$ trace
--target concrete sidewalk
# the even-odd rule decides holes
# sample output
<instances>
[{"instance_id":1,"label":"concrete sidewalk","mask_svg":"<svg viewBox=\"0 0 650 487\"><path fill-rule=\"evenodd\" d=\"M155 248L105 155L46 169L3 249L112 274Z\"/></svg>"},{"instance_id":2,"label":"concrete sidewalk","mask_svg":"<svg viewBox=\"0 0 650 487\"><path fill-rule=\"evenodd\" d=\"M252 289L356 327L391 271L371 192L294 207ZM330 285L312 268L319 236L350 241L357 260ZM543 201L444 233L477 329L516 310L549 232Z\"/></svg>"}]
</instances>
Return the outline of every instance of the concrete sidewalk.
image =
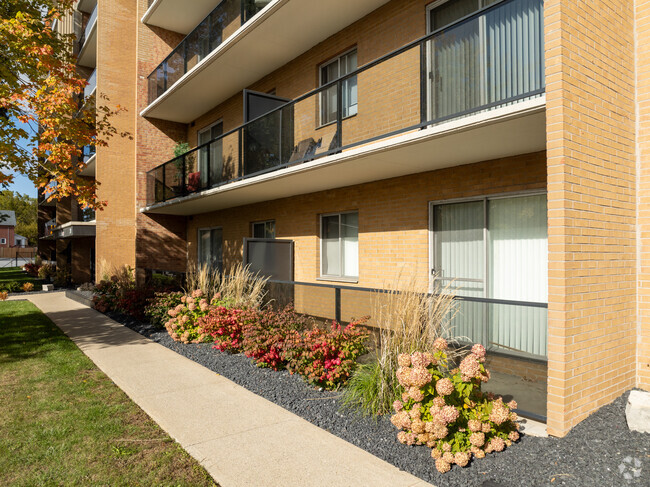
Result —
<instances>
[{"instance_id":1,"label":"concrete sidewalk","mask_svg":"<svg viewBox=\"0 0 650 487\"><path fill-rule=\"evenodd\" d=\"M354 486L425 487L429 484L354 446L161 345L153 342L97 312L65 297L62 292L32 295L28 298L62 329L88 357L140 406L144 411L201 463L222 487L260 486Z\"/></svg>"}]
</instances>

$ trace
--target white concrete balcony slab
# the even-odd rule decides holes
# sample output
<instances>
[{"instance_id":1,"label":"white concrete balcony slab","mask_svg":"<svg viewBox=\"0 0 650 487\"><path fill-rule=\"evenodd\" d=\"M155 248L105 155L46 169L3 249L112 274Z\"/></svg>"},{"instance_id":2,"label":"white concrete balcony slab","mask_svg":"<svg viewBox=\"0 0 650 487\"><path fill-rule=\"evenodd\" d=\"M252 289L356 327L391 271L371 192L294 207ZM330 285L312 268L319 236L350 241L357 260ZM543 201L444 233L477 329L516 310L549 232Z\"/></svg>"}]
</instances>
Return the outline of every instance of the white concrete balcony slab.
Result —
<instances>
[{"instance_id":1,"label":"white concrete balcony slab","mask_svg":"<svg viewBox=\"0 0 650 487\"><path fill-rule=\"evenodd\" d=\"M273 0L259 12L230 34L233 22L223 32L223 36L229 35L211 51L186 54L180 50L174 52L149 78L150 104L141 112L141 116L188 123L269 73L279 68L317 44L383 5L388 0ZM192 46L201 43L192 41Z\"/></svg>"}]
</instances>

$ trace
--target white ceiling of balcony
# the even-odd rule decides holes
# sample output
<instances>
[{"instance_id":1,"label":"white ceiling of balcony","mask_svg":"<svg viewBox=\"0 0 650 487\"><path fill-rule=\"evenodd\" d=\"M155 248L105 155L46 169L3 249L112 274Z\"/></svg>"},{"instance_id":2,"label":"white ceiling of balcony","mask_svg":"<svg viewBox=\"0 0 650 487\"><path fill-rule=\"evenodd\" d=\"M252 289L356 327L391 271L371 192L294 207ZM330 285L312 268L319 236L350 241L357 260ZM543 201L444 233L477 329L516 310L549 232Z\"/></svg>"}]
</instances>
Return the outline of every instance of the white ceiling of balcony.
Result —
<instances>
[{"instance_id":1,"label":"white ceiling of balcony","mask_svg":"<svg viewBox=\"0 0 650 487\"><path fill-rule=\"evenodd\" d=\"M175 200L158 204L143 210L148 213L180 215L192 215L287 197L445 168L546 150L545 96L529 101L460 119L352 149L345 152L233 183Z\"/></svg>"},{"instance_id":2,"label":"white ceiling of balcony","mask_svg":"<svg viewBox=\"0 0 650 487\"><path fill-rule=\"evenodd\" d=\"M97 0L79 0L79 1L76 8L80 11L88 13L91 13L94 9L97 4Z\"/></svg>"},{"instance_id":3,"label":"white ceiling of balcony","mask_svg":"<svg viewBox=\"0 0 650 487\"><path fill-rule=\"evenodd\" d=\"M87 37L79 54L77 62L79 65L92 68L96 67L97 51L97 21L95 21Z\"/></svg>"},{"instance_id":4,"label":"white ceiling of balcony","mask_svg":"<svg viewBox=\"0 0 650 487\"><path fill-rule=\"evenodd\" d=\"M140 115L149 117L185 123L189 123L207 111L261 78L279 68L307 50L386 3L386 0L273 0L267 7L215 50L143 111Z\"/></svg>"},{"instance_id":5,"label":"white ceiling of balcony","mask_svg":"<svg viewBox=\"0 0 650 487\"><path fill-rule=\"evenodd\" d=\"M86 167L81 171L78 173L82 176L89 177L95 177L96 163L96 155L94 154L93 156L88 159Z\"/></svg>"},{"instance_id":6,"label":"white ceiling of balcony","mask_svg":"<svg viewBox=\"0 0 650 487\"><path fill-rule=\"evenodd\" d=\"M144 24L160 27L169 30L187 35L222 1L220 0L155 0L147 10L141 19Z\"/></svg>"}]
</instances>

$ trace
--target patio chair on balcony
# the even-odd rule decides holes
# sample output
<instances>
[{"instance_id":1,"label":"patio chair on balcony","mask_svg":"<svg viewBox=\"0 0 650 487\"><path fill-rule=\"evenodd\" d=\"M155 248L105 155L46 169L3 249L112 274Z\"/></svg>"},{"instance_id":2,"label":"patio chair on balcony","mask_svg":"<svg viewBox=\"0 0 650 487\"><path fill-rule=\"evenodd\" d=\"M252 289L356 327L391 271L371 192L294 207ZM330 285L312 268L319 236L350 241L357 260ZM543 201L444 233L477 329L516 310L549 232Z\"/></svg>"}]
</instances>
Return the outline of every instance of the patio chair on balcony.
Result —
<instances>
[{"instance_id":1,"label":"patio chair on balcony","mask_svg":"<svg viewBox=\"0 0 650 487\"><path fill-rule=\"evenodd\" d=\"M305 161L310 159L314 155L319 143L310 137L301 141L296 145L294 147L288 162L290 163L299 162Z\"/></svg>"}]
</instances>

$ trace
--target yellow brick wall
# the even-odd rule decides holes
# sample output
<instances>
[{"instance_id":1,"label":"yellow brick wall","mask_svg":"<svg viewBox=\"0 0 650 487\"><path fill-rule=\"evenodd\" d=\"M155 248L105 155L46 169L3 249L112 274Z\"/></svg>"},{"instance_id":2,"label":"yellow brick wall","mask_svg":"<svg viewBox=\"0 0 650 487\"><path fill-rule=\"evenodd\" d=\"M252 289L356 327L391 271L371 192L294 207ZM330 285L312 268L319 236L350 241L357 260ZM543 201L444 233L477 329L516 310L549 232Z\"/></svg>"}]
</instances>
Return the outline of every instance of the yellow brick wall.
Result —
<instances>
[{"instance_id":1,"label":"yellow brick wall","mask_svg":"<svg viewBox=\"0 0 650 487\"><path fill-rule=\"evenodd\" d=\"M107 201L107 207L102 211L97 211L96 242L98 268L125 265L135 266L135 232L136 204L135 140L115 136L109 142L108 147L97 147L96 179L100 184L98 192L99 199ZM136 62L136 31L139 20L135 2L128 0L113 0L98 2L97 31L97 95L107 95L109 100L103 102L113 109L118 105L127 109L111 119L111 123L121 132L126 130L135 138L137 113L135 84Z\"/></svg>"},{"instance_id":2,"label":"yellow brick wall","mask_svg":"<svg viewBox=\"0 0 650 487\"><path fill-rule=\"evenodd\" d=\"M188 222L188 241L190 258L196 258L198 228L223 227L225 266L241 261L243 238L251 236L251 222L275 219L277 238L294 240L295 270L294 281L315 282L319 275L319 215L352 210L359 212L359 286L380 288L391 282L401 271L412 272L426 279L429 271L428 247L429 201L538 189L546 188L545 152L530 154L412 175L332 190L308 194L193 216ZM343 306L353 312L345 301L359 298L351 294L343 297Z\"/></svg>"},{"instance_id":3,"label":"yellow brick wall","mask_svg":"<svg viewBox=\"0 0 650 487\"><path fill-rule=\"evenodd\" d=\"M637 334L638 338L637 351L637 386L646 390L650 390L650 236L648 232L650 228L650 1L639 1L635 3L636 11L637 98L638 122L637 128L638 187L637 203L638 207L639 258L638 275L638 319Z\"/></svg>"},{"instance_id":4,"label":"yellow brick wall","mask_svg":"<svg viewBox=\"0 0 650 487\"><path fill-rule=\"evenodd\" d=\"M633 15L632 2L623 0L582 2L546 0L545 17L549 237L549 277L548 432L562 437L578 422L635 385L636 308L635 181Z\"/></svg>"}]
</instances>

